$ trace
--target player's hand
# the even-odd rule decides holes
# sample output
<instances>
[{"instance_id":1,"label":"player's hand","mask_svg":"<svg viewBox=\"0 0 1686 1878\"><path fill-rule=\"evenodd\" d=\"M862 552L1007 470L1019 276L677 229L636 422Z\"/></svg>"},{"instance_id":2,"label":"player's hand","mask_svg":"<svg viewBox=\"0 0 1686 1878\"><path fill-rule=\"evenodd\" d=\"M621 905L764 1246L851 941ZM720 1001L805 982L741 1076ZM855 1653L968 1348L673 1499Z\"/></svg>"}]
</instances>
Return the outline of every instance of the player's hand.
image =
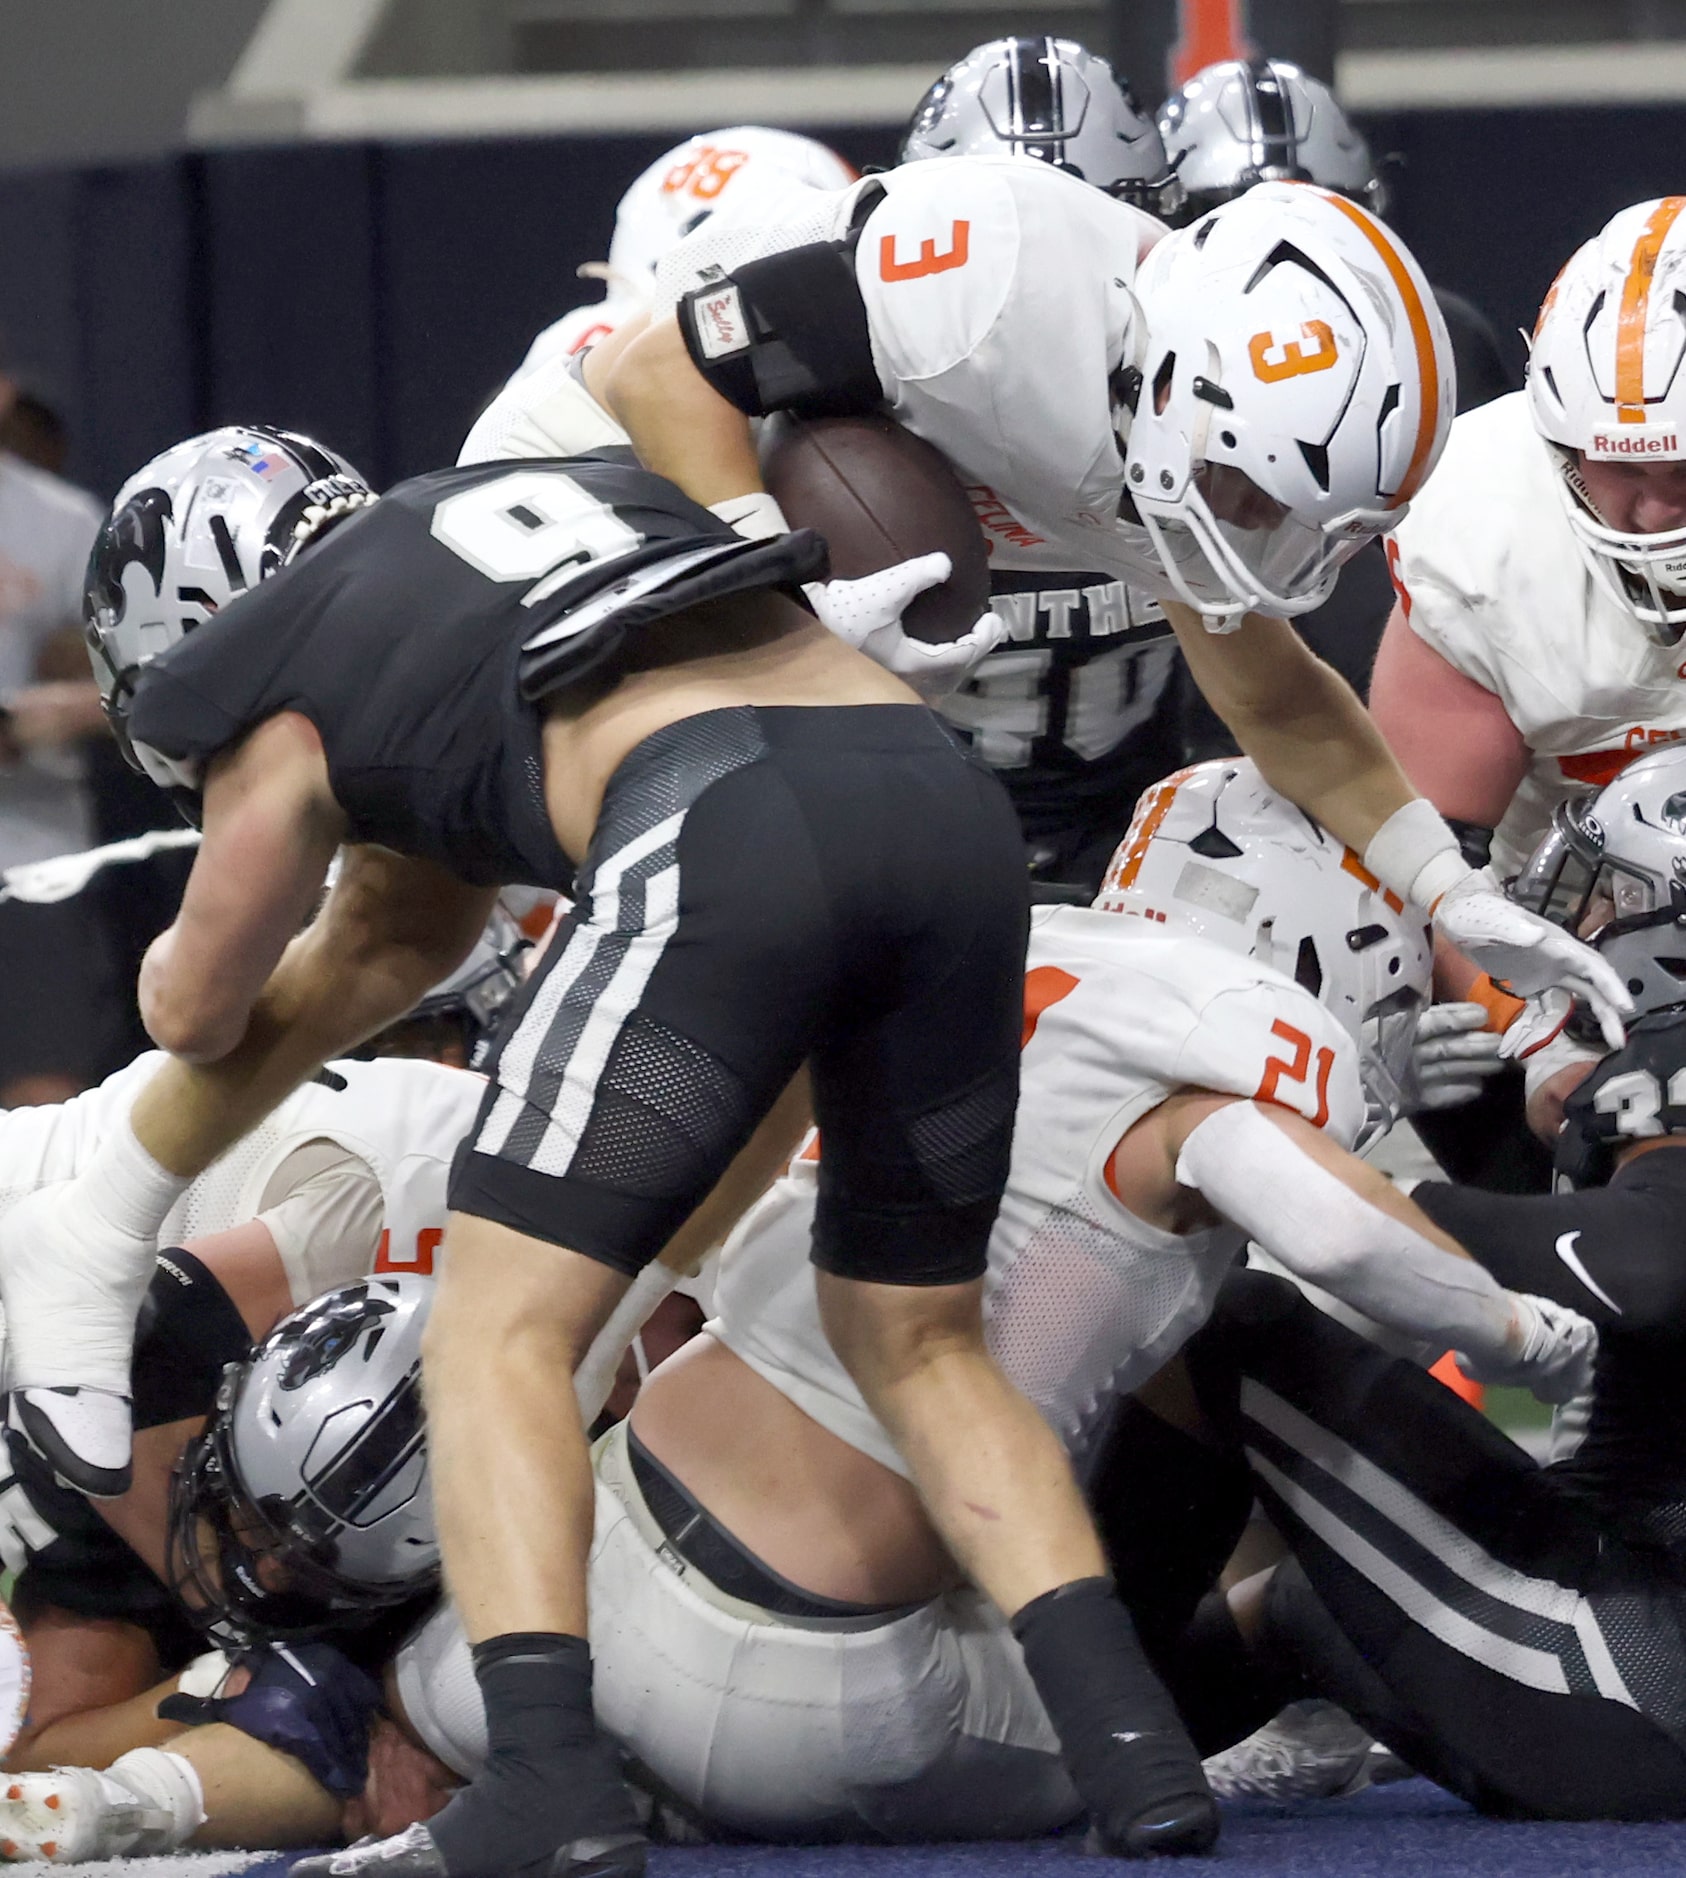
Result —
<instances>
[{"instance_id":1,"label":"player's hand","mask_svg":"<svg viewBox=\"0 0 1686 1878\"><path fill-rule=\"evenodd\" d=\"M1402 1093L1404 1110L1407 1114L1455 1108L1475 1100L1485 1082L1505 1068L1500 1051L1505 1038L1486 1028L1488 1013L1483 1006L1470 1002L1449 1002L1430 1006L1420 1019L1413 1038L1411 1058Z\"/></svg>"},{"instance_id":2,"label":"player's hand","mask_svg":"<svg viewBox=\"0 0 1686 1878\"><path fill-rule=\"evenodd\" d=\"M1562 1128L1564 1101L1602 1056L1601 1051L1576 1040L1567 1029L1574 1002L1565 990L1553 988L1529 998L1504 1034L1502 1055L1523 1067L1526 1118L1533 1133L1549 1147Z\"/></svg>"},{"instance_id":3,"label":"player's hand","mask_svg":"<svg viewBox=\"0 0 1686 1878\"><path fill-rule=\"evenodd\" d=\"M1568 1307L1532 1294L1510 1293L1515 1312L1512 1343L1515 1355L1508 1359L1489 1358L1479 1362L1461 1352L1456 1357L1462 1371L1473 1380L1492 1385L1528 1388L1541 1402L1563 1403L1591 1389L1598 1348L1598 1331L1591 1321Z\"/></svg>"},{"instance_id":4,"label":"player's hand","mask_svg":"<svg viewBox=\"0 0 1686 1878\"><path fill-rule=\"evenodd\" d=\"M1475 870L1445 892L1434 911L1435 924L1450 943L1514 994L1526 998L1555 985L1589 1004L1611 1049L1619 1048L1625 1040L1622 1018L1633 1011L1633 1003L1620 976L1596 952L1569 933L1508 900L1488 870Z\"/></svg>"},{"instance_id":5,"label":"player's hand","mask_svg":"<svg viewBox=\"0 0 1686 1878\"><path fill-rule=\"evenodd\" d=\"M911 559L857 580L838 580L810 585L804 590L818 618L829 630L909 684L929 701L953 691L1006 634L1006 623L988 612L960 639L936 644L909 637L901 627L901 616L912 599L947 580L952 570L948 555L938 552Z\"/></svg>"}]
</instances>

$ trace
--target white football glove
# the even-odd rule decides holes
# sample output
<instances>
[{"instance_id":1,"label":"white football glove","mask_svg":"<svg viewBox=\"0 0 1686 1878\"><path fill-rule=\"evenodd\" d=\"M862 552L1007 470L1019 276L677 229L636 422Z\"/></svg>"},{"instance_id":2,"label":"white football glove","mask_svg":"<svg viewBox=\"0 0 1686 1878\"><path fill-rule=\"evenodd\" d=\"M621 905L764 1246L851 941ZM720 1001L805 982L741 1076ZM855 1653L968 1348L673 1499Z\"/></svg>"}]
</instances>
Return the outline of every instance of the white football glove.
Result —
<instances>
[{"instance_id":1,"label":"white football glove","mask_svg":"<svg viewBox=\"0 0 1686 1878\"><path fill-rule=\"evenodd\" d=\"M1448 1109L1468 1104L1479 1095L1485 1081L1503 1070L1503 1036L1486 1028L1489 1015L1484 1007L1472 1002L1448 1002L1430 1006L1419 1021L1413 1037L1411 1056L1402 1091L1406 1114Z\"/></svg>"},{"instance_id":2,"label":"white football glove","mask_svg":"<svg viewBox=\"0 0 1686 1878\"><path fill-rule=\"evenodd\" d=\"M1569 994L1558 987L1531 996L1501 1038L1504 1059L1520 1063L1524 1069L1525 1093L1529 1096L1563 1069L1578 1064L1592 1064L1602 1060L1603 1051L1569 1037L1566 1030L1573 1002Z\"/></svg>"},{"instance_id":3,"label":"white football glove","mask_svg":"<svg viewBox=\"0 0 1686 1878\"><path fill-rule=\"evenodd\" d=\"M1524 999L1555 985L1585 1001L1592 1009L1612 1050L1626 1041L1621 1017L1633 1011L1633 1003L1620 976L1591 948L1567 932L1510 901L1487 869L1472 872L1442 894L1434 913L1435 924L1450 943L1502 985Z\"/></svg>"},{"instance_id":4,"label":"white football glove","mask_svg":"<svg viewBox=\"0 0 1686 1878\"><path fill-rule=\"evenodd\" d=\"M916 596L943 583L952 571L948 555L937 552L910 559L862 578L811 584L804 589L817 616L826 628L913 687L928 702L952 692L1007 633L1006 623L989 611L964 636L951 642L929 643L907 636L900 623L903 611Z\"/></svg>"},{"instance_id":5,"label":"white football glove","mask_svg":"<svg viewBox=\"0 0 1686 1878\"><path fill-rule=\"evenodd\" d=\"M1516 1313L1516 1354L1509 1358L1488 1358L1478 1362L1460 1351L1457 1355L1458 1366L1473 1380L1491 1385L1528 1388L1541 1402L1564 1403L1591 1388L1598 1349L1598 1331L1591 1321L1566 1306L1535 1295L1514 1292L1510 1294Z\"/></svg>"}]
</instances>

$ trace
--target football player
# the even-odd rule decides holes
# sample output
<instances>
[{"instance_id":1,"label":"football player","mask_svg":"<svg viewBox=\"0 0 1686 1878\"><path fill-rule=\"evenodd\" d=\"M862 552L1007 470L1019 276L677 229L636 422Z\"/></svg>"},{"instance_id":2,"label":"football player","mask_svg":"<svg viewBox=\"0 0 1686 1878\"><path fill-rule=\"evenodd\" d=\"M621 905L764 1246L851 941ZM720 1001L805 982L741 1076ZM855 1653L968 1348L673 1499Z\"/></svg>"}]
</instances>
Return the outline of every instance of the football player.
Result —
<instances>
[{"instance_id":1,"label":"football player","mask_svg":"<svg viewBox=\"0 0 1686 1878\"><path fill-rule=\"evenodd\" d=\"M1440 469L1387 546L1399 593L1377 659L1371 708L1408 774L1504 877L1515 875L1547 830L1555 804L1603 785L1636 755L1686 732L1679 637L1686 624L1686 600L1673 592L1686 533L1686 381L1675 369L1686 349L1686 330L1672 288L1686 258L1685 197L1626 208L1570 259L1544 302L1534 336L1527 389L1458 419ZM1443 960L1442 993L1459 997L1475 974L1451 958ZM1532 1097L1552 1063L1533 1060L1533 1026L1523 1034ZM1476 984L1498 1030L1517 1012Z\"/></svg>"},{"instance_id":2,"label":"football player","mask_svg":"<svg viewBox=\"0 0 1686 1878\"><path fill-rule=\"evenodd\" d=\"M537 334L520 366L472 427L458 457L463 464L509 456L570 454L601 442L587 436L559 449L548 437L547 413L554 400L569 410L577 397L576 356L646 308L653 293L656 265L677 242L713 216L746 226L788 213L810 193L845 188L856 176L851 166L823 144L795 133L753 125L696 134L662 155L635 180L620 201L606 264L589 264L579 272L605 280L605 299L573 310Z\"/></svg>"},{"instance_id":3,"label":"football player","mask_svg":"<svg viewBox=\"0 0 1686 1878\"><path fill-rule=\"evenodd\" d=\"M1568 1389L1583 1372L1590 1339L1580 1319L1501 1291L1346 1149L1387 1106L1430 963L1421 917L1396 907L1343 851L1237 763L1171 779L1123 844L1104 910L1048 908L1035 915L1024 987L1025 1074L1011 1180L990 1250L990 1345L1074 1455L1093 1451L1116 1397L1156 1371L1197 1324L1248 1234L1403 1331L1476 1349L1498 1376L1524 1371ZM955 1576L893 1442L827 1344L807 1249L824 1155L811 1146L726 1244L710 1332L660 1370L594 1457L599 1520L591 1567L598 1717L682 1810L721 1830L778 1838L1020 1836L1065 1823L1081 1808L1027 1667L1051 1640L1033 1624L1010 1628ZM399 1654L395 1682L408 1721L446 1764L469 1776L487 1747L466 1644L449 1613L423 1626ZM15 1808L0 1806L0 1830L28 1848ZM227 1446L266 1445L234 1419ZM20 1806L41 1807L40 1783L25 1783Z\"/></svg>"},{"instance_id":4,"label":"football player","mask_svg":"<svg viewBox=\"0 0 1686 1878\"><path fill-rule=\"evenodd\" d=\"M617 1769L592 1731L585 1612L589 1469L571 1374L636 1276L741 1204L786 1157L809 1103L832 1145L815 1228L829 1330L914 1459L948 1542L999 1604L1063 1639L1042 1673L1085 1685L1068 1750L1105 1843L1174 1849L1209 1841L1217 1820L1190 1743L1126 1725L1158 1689L1118 1611L1059 1590L1103 1571L1101 1547L1058 1443L986 1350L981 1275L1012 1136L1026 884L1016 824L1000 787L893 678L783 597L824 570L817 536L746 539L645 470L589 459L439 471L373 502L347 465L304 438L250 431L211 434L167 453L123 489L93 568L92 640L116 721L144 766L203 813L205 833L179 919L148 955L141 1006L156 1036L176 1049L88 1170L1 1225L14 1415L62 1475L109 1494L128 1477L127 1347L157 1223L184 1181L329 1054L390 1018L465 950L499 882L579 888L575 910L502 1029L483 1109L454 1166L446 1280L428 1332L431 1419L444 1551L478 1648L494 1746L483 1775L411 1844L372 1854L450 1878L543 1865L641 1869L644 1845ZM341 875L315 923L287 943L342 842Z\"/></svg>"}]
</instances>

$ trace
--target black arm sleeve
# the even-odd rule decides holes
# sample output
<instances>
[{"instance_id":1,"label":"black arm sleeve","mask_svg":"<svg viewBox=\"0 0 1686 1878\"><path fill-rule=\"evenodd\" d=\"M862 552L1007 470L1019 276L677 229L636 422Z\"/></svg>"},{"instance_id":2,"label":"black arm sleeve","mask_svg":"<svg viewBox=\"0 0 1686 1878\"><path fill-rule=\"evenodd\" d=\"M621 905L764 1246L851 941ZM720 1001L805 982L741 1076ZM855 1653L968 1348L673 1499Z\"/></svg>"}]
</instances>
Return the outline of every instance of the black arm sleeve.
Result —
<instances>
[{"instance_id":1,"label":"black arm sleeve","mask_svg":"<svg viewBox=\"0 0 1686 1878\"><path fill-rule=\"evenodd\" d=\"M139 1318L132 1376L134 1421L137 1428L156 1426L211 1412L225 1365L246 1356L252 1341L238 1310L209 1269L192 1254L178 1248L161 1252Z\"/></svg>"},{"instance_id":2,"label":"black arm sleeve","mask_svg":"<svg viewBox=\"0 0 1686 1878\"><path fill-rule=\"evenodd\" d=\"M805 418L870 414L883 406L884 394L873 359L866 309L854 271L852 241L812 243L743 264L728 277L692 291L680 301L676 316L692 362L718 393L749 416L763 416L783 409Z\"/></svg>"},{"instance_id":3,"label":"black arm sleeve","mask_svg":"<svg viewBox=\"0 0 1686 1878\"><path fill-rule=\"evenodd\" d=\"M1633 1331L1664 1330L1677 1334L1686 1321L1686 1145L1640 1155L1617 1172L1608 1187L1542 1196L1514 1196L1440 1183L1423 1183L1412 1191L1412 1200L1508 1288L1547 1297L1576 1309L1601 1326Z\"/></svg>"}]
</instances>

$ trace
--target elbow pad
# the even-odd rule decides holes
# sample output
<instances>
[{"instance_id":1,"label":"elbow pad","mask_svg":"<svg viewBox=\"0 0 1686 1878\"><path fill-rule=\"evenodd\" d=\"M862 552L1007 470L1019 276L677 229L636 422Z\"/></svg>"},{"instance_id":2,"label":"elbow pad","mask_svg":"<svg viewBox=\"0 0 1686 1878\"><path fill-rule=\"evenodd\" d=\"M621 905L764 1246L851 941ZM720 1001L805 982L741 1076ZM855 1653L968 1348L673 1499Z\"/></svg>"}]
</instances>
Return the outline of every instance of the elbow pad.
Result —
<instances>
[{"instance_id":1,"label":"elbow pad","mask_svg":"<svg viewBox=\"0 0 1686 1878\"><path fill-rule=\"evenodd\" d=\"M716 392L744 413L755 418L783 409L805 418L867 414L881 408L885 396L873 358L866 309L854 271L854 240L812 243L740 265L731 274L693 290L679 301L678 326L693 364Z\"/></svg>"},{"instance_id":2,"label":"elbow pad","mask_svg":"<svg viewBox=\"0 0 1686 1878\"><path fill-rule=\"evenodd\" d=\"M1483 1268L1443 1250L1408 1224L1372 1205L1306 1154L1252 1102L1233 1102L1204 1119L1189 1135L1177 1160L1176 1179L1201 1194L1291 1273L1328 1291L1388 1328L1497 1361L1514 1356L1514 1309L1508 1295Z\"/></svg>"}]
</instances>

